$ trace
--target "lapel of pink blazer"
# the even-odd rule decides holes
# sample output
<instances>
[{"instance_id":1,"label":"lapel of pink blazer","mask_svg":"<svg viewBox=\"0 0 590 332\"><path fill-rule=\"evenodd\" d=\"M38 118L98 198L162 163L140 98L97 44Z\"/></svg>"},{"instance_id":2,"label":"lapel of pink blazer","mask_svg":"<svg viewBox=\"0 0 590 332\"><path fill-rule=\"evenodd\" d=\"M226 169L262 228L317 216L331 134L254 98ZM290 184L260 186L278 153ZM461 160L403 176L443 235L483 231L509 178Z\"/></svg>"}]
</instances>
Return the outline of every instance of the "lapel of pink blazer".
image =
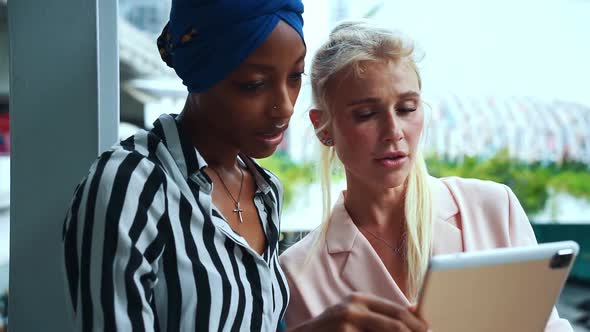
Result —
<instances>
[{"instance_id":1,"label":"lapel of pink blazer","mask_svg":"<svg viewBox=\"0 0 590 332\"><path fill-rule=\"evenodd\" d=\"M326 234L326 242L328 254L332 257L336 255L346 255L346 259L337 259L341 262L340 273L341 280L349 287L351 292L356 291L365 292L383 297L403 305L410 305L409 301L391 277L378 256L362 233L358 229L345 209L342 193L332 210L332 220ZM437 178L435 184L433 194L435 205L433 253L435 255L462 251L463 247L461 231L456 224L456 218L459 214L458 208L448 188Z\"/></svg>"},{"instance_id":2,"label":"lapel of pink blazer","mask_svg":"<svg viewBox=\"0 0 590 332\"><path fill-rule=\"evenodd\" d=\"M468 179L461 179L453 177L449 177L442 180L450 192L460 212L459 222L462 233L464 251L475 251L498 247L503 247L510 246L508 225L509 214L508 193L502 186L496 185L481 185L486 183L485 181Z\"/></svg>"},{"instance_id":3,"label":"lapel of pink blazer","mask_svg":"<svg viewBox=\"0 0 590 332\"><path fill-rule=\"evenodd\" d=\"M433 243L432 254L437 255L455 253L464 251L463 235L461 229L461 217L462 213L448 187L439 179L432 177L431 180L433 200L434 219L433 238Z\"/></svg>"},{"instance_id":4,"label":"lapel of pink blazer","mask_svg":"<svg viewBox=\"0 0 590 332\"><path fill-rule=\"evenodd\" d=\"M351 219L344 206L342 194L334 206L332 213L332 221L326 235L326 243L329 256L340 255L347 255L346 259L340 260L342 263L340 275L342 281L349 287L351 292L357 291L376 295L397 303L404 305L410 305L408 300L390 276L380 259L367 240L358 229Z\"/></svg>"}]
</instances>

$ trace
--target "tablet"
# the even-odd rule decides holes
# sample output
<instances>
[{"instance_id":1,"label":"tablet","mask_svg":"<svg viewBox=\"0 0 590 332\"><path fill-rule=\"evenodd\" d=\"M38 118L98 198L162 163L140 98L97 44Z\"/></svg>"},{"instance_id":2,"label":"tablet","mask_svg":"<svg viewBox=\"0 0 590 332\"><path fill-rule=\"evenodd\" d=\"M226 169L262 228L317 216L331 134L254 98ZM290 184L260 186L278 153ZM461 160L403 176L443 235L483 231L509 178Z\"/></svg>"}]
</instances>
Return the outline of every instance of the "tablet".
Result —
<instances>
[{"instance_id":1,"label":"tablet","mask_svg":"<svg viewBox=\"0 0 590 332\"><path fill-rule=\"evenodd\" d=\"M517 331L532 332L543 331L579 250L578 243L571 241L541 244L537 246L496 249L485 251L436 256L431 258L423 287L419 296L418 311L429 324L430 329L437 332L458 332Z\"/></svg>"}]
</instances>

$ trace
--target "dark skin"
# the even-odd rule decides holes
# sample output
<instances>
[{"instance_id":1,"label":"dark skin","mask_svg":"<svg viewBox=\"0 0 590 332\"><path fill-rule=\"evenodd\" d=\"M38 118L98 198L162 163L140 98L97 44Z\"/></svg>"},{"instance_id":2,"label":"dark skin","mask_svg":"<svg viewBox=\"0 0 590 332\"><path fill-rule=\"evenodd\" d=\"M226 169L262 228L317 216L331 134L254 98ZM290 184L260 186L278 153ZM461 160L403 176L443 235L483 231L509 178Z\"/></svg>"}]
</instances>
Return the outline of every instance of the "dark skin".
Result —
<instances>
[{"instance_id":1,"label":"dark skin","mask_svg":"<svg viewBox=\"0 0 590 332\"><path fill-rule=\"evenodd\" d=\"M189 134L194 145L199 151L210 167L204 170L213 182L212 200L232 229L245 238L251 247L260 254L265 250L268 243L253 200L257 188L253 175L246 168L239 166L237 157L239 153L255 158L268 157L275 151L282 138L282 132L286 129L301 87L301 78L304 68L305 46L299 34L285 22L281 21L262 44L241 63L232 73L205 92L190 94L183 111L179 116L180 124ZM242 191L239 198L243 222L241 224L238 214L233 211L236 207L227 189L237 201L243 174Z\"/></svg>"}]
</instances>

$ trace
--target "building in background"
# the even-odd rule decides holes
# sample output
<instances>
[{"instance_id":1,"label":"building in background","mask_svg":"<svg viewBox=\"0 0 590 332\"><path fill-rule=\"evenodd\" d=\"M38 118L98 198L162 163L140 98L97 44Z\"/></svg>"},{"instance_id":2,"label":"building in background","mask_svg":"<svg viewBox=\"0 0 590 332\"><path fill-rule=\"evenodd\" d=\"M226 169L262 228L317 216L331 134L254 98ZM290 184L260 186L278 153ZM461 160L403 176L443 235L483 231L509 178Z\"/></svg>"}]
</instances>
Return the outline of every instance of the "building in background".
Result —
<instances>
[{"instance_id":1,"label":"building in background","mask_svg":"<svg viewBox=\"0 0 590 332\"><path fill-rule=\"evenodd\" d=\"M158 36L168 19L171 7L171 1L155 0L119 0L119 16L131 24L138 29L154 36Z\"/></svg>"},{"instance_id":2,"label":"building in background","mask_svg":"<svg viewBox=\"0 0 590 332\"><path fill-rule=\"evenodd\" d=\"M156 36L151 34L147 31L141 30L122 18L118 21L119 31L120 80L121 88L121 120L142 127L149 128L158 115L164 113L177 113L181 110L188 92L172 69L167 66L161 59L156 44Z\"/></svg>"},{"instance_id":3,"label":"building in background","mask_svg":"<svg viewBox=\"0 0 590 332\"><path fill-rule=\"evenodd\" d=\"M429 104L430 113L429 124L427 128L426 151L440 158L459 162L464 156L477 156L483 159L493 156L501 149L507 149L512 158L531 163L535 162L560 164L566 161L571 161L590 164L590 107L577 103L558 100L546 100L530 97L471 97L451 94L432 98L425 97Z\"/></svg>"},{"instance_id":4,"label":"building in background","mask_svg":"<svg viewBox=\"0 0 590 332\"><path fill-rule=\"evenodd\" d=\"M149 128L158 115L164 113L177 113L181 110L187 95L187 91L172 69L168 67L161 59L156 44L156 39L165 25L169 16L171 5L171 1L153 0L119 0L119 39L121 90L121 120L142 127Z\"/></svg>"}]
</instances>

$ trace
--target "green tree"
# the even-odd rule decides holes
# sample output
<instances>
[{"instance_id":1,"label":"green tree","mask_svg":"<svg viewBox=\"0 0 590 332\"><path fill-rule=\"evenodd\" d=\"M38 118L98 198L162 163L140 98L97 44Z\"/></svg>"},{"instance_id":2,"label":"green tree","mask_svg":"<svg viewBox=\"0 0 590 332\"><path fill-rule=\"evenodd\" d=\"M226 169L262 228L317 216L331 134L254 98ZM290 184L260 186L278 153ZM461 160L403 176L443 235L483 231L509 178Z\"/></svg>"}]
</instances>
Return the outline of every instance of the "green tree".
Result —
<instances>
[{"instance_id":1,"label":"green tree","mask_svg":"<svg viewBox=\"0 0 590 332\"><path fill-rule=\"evenodd\" d=\"M438 177L451 176L456 176L489 180L505 184L511 188L519 199L527 214L535 214L543 209L549 197L549 189L567 193L575 197L590 199L590 171L589 166L582 163L569 162L560 165L556 164L526 163L510 158L508 151L504 149L489 159L474 157L465 157L461 162L441 160L433 156L429 157L427 162L431 174Z\"/></svg>"}]
</instances>

